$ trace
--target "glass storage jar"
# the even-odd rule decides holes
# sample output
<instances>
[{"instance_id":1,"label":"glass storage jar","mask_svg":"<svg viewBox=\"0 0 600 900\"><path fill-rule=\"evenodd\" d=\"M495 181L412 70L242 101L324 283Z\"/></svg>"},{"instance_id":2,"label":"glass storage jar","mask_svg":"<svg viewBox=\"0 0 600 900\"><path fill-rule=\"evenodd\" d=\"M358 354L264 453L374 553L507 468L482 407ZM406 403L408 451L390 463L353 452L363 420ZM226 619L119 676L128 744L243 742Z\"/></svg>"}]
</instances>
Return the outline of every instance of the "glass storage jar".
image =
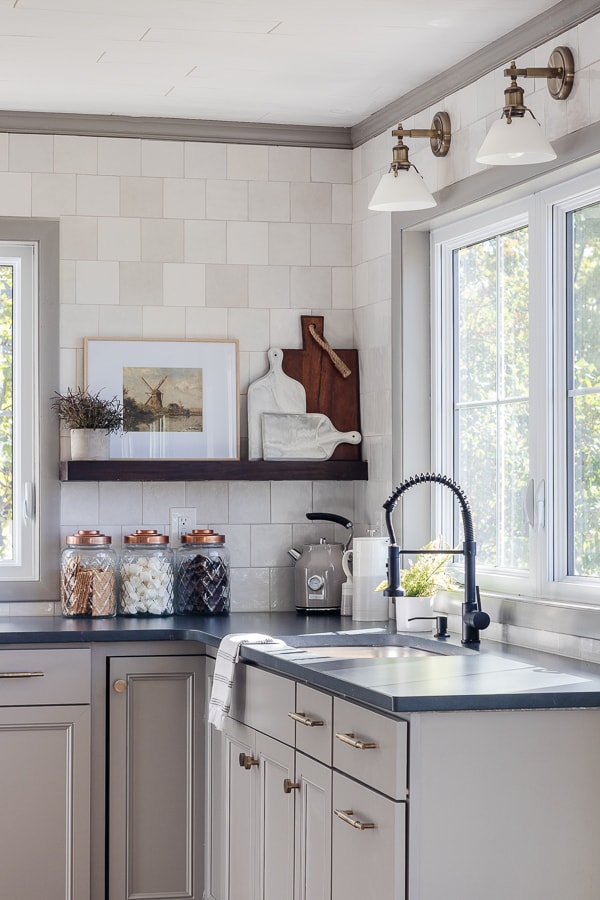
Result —
<instances>
[{"instance_id":1,"label":"glass storage jar","mask_svg":"<svg viewBox=\"0 0 600 900\"><path fill-rule=\"evenodd\" d=\"M182 546L177 550L176 613L183 614L226 615L230 610L230 555L225 543L225 536L210 529L196 529L182 536Z\"/></svg>"},{"instance_id":2,"label":"glass storage jar","mask_svg":"<svg viewBox=\"0 0 600 900\"><path fill-rule=\"evenodd\" d=\"M169 546L169 537L160 533L154 529L137 529L134 533L125 536L119 567L120 577L119 606L119 614L127 616L162 616L174 614L174 555Z\"/></svg>"},{"instance_id":3,"label":"glass storage jar","mask_svg":"<svg viewBox=\"0 0 600 900\"><path fill-rule=\"evenodd\" d=\"M116 615L117 607L117 556L111 545L111 537L96 530L78 530L75 534L66 536L66 547L62 550L61 563L61 606L63 615L69 617L111 617Z\"/></svg>"}]
</instances>

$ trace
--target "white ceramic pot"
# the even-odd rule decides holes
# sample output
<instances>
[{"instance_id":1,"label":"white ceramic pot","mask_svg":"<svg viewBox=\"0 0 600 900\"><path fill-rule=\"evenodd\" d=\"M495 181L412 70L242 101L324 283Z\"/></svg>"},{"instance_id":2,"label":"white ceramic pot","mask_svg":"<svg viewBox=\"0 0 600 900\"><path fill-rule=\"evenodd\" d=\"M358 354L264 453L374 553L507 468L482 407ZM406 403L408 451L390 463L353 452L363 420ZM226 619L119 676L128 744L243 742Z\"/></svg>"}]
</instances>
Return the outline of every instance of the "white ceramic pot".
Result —
<instances>
[{"instance_id":1,"label":"white ceramic pot","mask_svg":"<svg viewBox=\"0 0 600 900\"><path fill-rule=\"evenodd\" d=\"M430 618L425 620L419 617L431 617L433 614L433 597L419 597L403 596L395 598L397 631L426 632L432 632L433 623Z\"/></svg>"},{"instance_id":2,"label":"white ceramic pot","mask_svg":"<svg viewBox=\"0 0 600 900\"><path fill-rule=\"evenodd\" d=\"M103 460L109 458L110 438L110 434L103 430L95 429L70 429L71 457L72 460Z\"/></svg>"}]
</instances>

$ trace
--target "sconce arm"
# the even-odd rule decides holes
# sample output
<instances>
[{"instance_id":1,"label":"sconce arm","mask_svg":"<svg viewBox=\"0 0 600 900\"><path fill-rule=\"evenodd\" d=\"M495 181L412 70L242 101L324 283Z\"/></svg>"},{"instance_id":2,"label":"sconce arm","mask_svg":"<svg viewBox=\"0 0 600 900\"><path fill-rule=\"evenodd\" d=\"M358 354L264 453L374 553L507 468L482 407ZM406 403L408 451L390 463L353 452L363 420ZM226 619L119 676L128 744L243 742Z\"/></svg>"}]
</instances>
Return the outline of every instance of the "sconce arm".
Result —
<instances>
[{"instance_id":1,"label":"sconce arm","mask_svg":"<svg viewBox=\"0 0 600 900\"><path fill-rule=\"evenodd\" d=\"M575 66L573 54L567 46L559 46L554 49L549 58L547 67L537 68L539 67L517 68L514 59L509 68L504 69L504 76L512 79L515 84L511 86L517 88L516 77L529 78L546 78L549 92L554 99L566 99L571 92L574 80Z\"/></svg>"}]
</instances>

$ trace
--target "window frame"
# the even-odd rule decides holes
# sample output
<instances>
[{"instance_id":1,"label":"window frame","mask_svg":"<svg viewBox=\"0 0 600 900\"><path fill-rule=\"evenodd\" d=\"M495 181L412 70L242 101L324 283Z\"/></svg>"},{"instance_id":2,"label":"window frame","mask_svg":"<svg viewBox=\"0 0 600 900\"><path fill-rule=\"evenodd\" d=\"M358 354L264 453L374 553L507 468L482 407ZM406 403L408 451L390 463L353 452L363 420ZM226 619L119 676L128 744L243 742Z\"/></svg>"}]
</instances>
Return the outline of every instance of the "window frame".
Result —
<instances>
[{"instance_id":1,"label":"window frame","mask_svg":"<svg viewBox=\"0 0 600 900\"><path fill-rule=\"evenodd\" d=\"M530 536L530 571L527 577L505 573L492 573L478 567L478 579L483 589L508 597L600 606L600 578L567 575L567 403L566 380L567 352L567 215L583 206L600 201L600 170L573 178L566 178L550 188L534 191L521 200L502 204L501 200L478 216L465 215L448 226L437 227L432 222L430 231L432 267L431 303L432 335L432 456L436 470L453 471L453 379L442 375L453 371L453 312L447 303L442 307L440 297L447 293L452 272L451 260L454 250L494 233L499 234L519 225L519 210L528 218L530 246L530 409L536 411L530 429L530 477L532 485ZM449 533L453 520L452 499L442 496L434 500L432 514L436 532Z\"/></svg>"},{"instance_id":2,"label":"window frame","mask_svg":"<svg viewBox=\"0 0 600 900\"><path fill-rule=\"evenodd\" d=\"M38 305L35 326L38 356L38 366L33 387L38 397L37 414L32 423L34 442L32 449L36 459L37 479L33 489L35 501L35 531L38 538L35 551L37 568L34 578L6 577L0 579L0 602L9 614L18 612L18 604L27 601L43 602L44 607L40 612L49 611L47 607L58 599L59 517L60 486L58 478L59 462L59 431L55 416L50 407L50 397L59 387L59 222L52 220L20 219L4 217L0 219L0 243L16 245L22 244L35 246L35 259L34 277L37 282ZM22 515L20 486L15 493L19 500L13 515Z\"/></svg>"},{"instance_id":3,"label":"window frame","mask_svg":"<svg viewBox=\"0 0 600 900\"><path fill-rule=\"evenodd\" d=\"M35 489L39 482L39 375L38 321L37 246L35 242L14 242L0 241L0 266L12 267L13 297L12 330L12 442L13 480L12 487L13 559L5 561L0 559L0 582L14 581L36 581L39 577L39 521L35 511ZM26 494L30 512L25 513Z\"/></svg>"}]
</instances>

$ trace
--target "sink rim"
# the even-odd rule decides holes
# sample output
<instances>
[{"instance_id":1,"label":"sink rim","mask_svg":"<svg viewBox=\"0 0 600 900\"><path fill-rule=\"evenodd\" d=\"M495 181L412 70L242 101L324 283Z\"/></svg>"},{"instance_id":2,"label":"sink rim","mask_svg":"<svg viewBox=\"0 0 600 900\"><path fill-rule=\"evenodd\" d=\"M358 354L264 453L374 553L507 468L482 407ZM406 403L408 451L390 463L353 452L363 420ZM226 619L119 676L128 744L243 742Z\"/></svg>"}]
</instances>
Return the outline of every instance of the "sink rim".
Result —
<instances>
[{"instance_id":1,"label":"sink rim","mask_svg":"<svg viewBox=\"0 0 600 900\"><path fill-rule=\"evenodd\" d=\"M340 652L328 657L323 652L323 658L334 659L351 658L342 656L342 648L383 648L388 647L409 648L416 651L423 651L429 656L461 656L479 654L478 650L466 647L447 639L437 639L433 637L424 637L414 633L380 632L345 631L345 632L328 632L289 636L285 638L287 644L299 651L306 651L318 656L321 646L325 652L327 648L340 648ZM388 659L416 659L425 657L410 653L405 655L389 656ZM369 659L384 659L373 654L372 656L354 657Z\"/></svg>"}]
</instances>

